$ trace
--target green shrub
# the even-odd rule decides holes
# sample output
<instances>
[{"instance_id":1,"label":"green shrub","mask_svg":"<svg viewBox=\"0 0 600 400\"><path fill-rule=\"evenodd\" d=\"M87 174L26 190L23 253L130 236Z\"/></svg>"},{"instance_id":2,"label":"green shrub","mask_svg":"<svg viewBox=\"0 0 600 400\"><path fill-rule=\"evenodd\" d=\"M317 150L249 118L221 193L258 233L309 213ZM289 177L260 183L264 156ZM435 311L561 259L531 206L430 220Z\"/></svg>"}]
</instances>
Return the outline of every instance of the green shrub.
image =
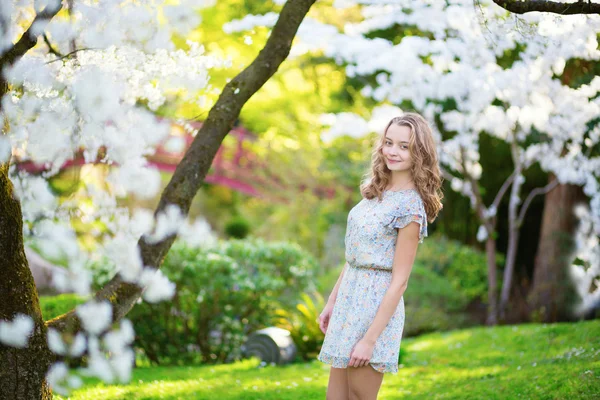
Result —
<instances>
[{"instance_id":1,"label":"green shrub","mask_svg":"<svg viewBox=\"0 0 600 400\"><path fill-rule=\"evenodd\" d=\"M474 302L486 303L487 299L487 259L485 253L440 235L434 235L426 240L419 248L409 283L405 299L406 309L406 315L405 336L412 336L431 331L441 331L471 326L477 322L467 313L467 307ZM497 256L497 261L502 262L501 256Z\"/></svg>"},{"instance_id":2,"label":"green shrub","mask_svg":"<svg viewBox=\"0 0 600 400\"><path fill-rule=\"evenodd\" d=\"M433 331L443 331L457 328L468 324L468 317L463 311L468 303L468 298L463 292L456 290L448 280L425 267L419 263L415 263L411 273L409 284L404 296L406 317L403 335L407 337Z\"/></svg>"},{"instance_id":3,"label":"green shrub","mask_svg":"<svg viewBox=\"0 0 600 400\"><path fill-rule=\"evenodd\" d=\"M218 247L210 250L191 248L180 242L176 242L166 257L161 270L178 287L172 300L155 304L143 303L135 307L129 315L136 329L136 344L153 364L185 364L199 362L209 363L226 362L241 358L241 346L249 333L270 325L275 309L292 304L292 294L311 288L311 282L315 265L313 259L296 245L287 243L269 243L256 239L221 242Z\"/></svg>"},{"instance_id":4,"label":"green shrub","mask_svg":"<svg viewBox=\"0 0 600 400\"><path fill-rule=\"evenodd\" d=\"M259 280L275 278L284 282L277 296L280 303L285 306L295 306L299 293L306 289L315 290L314 277L317 270L317 262L309 253L305 251L296 243L284 242L269 242L259 238L253 238L245 240L231 240L222 242L217 251L234 259L253 276L253 279Z\"/></svg>"},{"instance_id":5,"label":"green shrub","mask_svg":"<svg viewBox=\"0 0 600 400\"><path fill-rule=\"evenodd\" d=\"M45 321L47 321L64 314L74 309L76 306L85 302L84 298L75 294L63 294L55 296L39 296L40 304L42 315Z\"/></svg>"},{"instance_id":6,"label":"green shrub","mask_svg":"<svg viewBox=\"0 0 600 400\"><path fill-rule=\"evenodd\" d=\"M250 231L250 224L247 219L241 216L235 216L228 221L225 226L225 232L228 237L240 239L247 237Z\"/></svg>"},{"instance_id":7,"label":"green shrub","mask_svg":"<svg viewBox=\"0 0 600 400\"><path fill-rule=\"evenodd\" d=\"M477 300L486 301L487 297L487 261L486 254L478 250L464 245L457 241L452 240L440 235L435 235L425 240L419 248L417 256L416 262L431 270L437 274L447 279L454 289L464 294L469 301ZM497 257L498 263L502 263L501 257Z\"/></svg>"}]
</instances>

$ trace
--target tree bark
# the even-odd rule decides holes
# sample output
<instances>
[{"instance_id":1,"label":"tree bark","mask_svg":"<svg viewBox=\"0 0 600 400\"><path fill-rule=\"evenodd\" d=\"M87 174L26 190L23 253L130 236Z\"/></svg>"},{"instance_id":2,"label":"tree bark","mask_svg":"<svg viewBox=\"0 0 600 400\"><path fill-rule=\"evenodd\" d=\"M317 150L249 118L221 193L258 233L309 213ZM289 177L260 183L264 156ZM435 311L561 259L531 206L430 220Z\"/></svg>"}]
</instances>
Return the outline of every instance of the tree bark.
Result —
<instances>
[{"instance_id":1,"label":"tree bark","mask_svg":"<svg viewBox=\"0 0 600 400\"><path fill-rule=\"evenodd\" d=\"M515 134L511 143L511 154L515 167L514 174L514 178L511 188L511 192L509 200L509 239L503 279L503 283L501 293L499 307L499 316L500 320L504 320L507 306L508 305L517 253L518 247L518 241L521 223L518 217L518 207L522 184L523 181L520 178L523 170L523 166L521 152L517 144Z\"/></svg>"},{"instance_id":2,"label":"tree bark","mask_svg":"<svg viewBox=\"0 0 600 400\"><path fill-rule=\"evenodd\" d=\"M490 234L486 241L486 248L488 271L488 313L486 323L489 327L498 324L498 307L497 284L496 248L496 240Z\"/></svg>"},{"instance_id":3,"label":"tree bark","mask_svg":"<svg viewBox=\"0 0 600 400\"><path fill-rule=\"evenodd\" d=\"M29 316L34 321L34 329L26 348L16 348L0 344L0 399L22 400L37 399L51 399L52 395L45 379L45 373L53 359L46 342L46 328L41 313L37 291L25 254L22 231L23 227L21 206L14 193L14 188L8 176L10 159L0 165L0 275L0 320L12 321L18 313ZM0 78L0 99L7 91L7 83Z\"/></svg>"},{"instance_id":4,"label":"tree bark","mask_svg":"<svg viewBox=\"0 0 600 400\"><path fill-rule=\"evenodd\" d=\"M513 13L522 14L535 11L553 13L561 15L588 14L600 14L600 4L591 2L591 0L580 0L576 2L559 2L544 0L493 0L495 4Z\"/></svg>"},{"instance_id":5,"label":"tree bark","mask_svg":"<svg viewBox=\"0 0 600 400\"><path fill-rule=\"evenodd\" d=\"M52 394L46 379L46 372L55 358L48 348L46 337L46 327L41 314L37 290L26 258L23 241L22 211L20 203L16 197L12 183L8 176L10 158L3 163L0 163L0 272L3 276L0 280L0 320L12 321L17 314L29 315L35 325L26 348L16 348L0 344L0 400L26 400L35 399L52 400ZM8 91L8 84L3 75L4 68L12 65L36 44L37 36L33 34L36 25L52 19L62 8L62 2L58 2L57 7L53 8L48 7L38 14L18 42L8 49L0 58L0 101ZM0 120L3 135L9 129L4 120ZM0 102L0 119L2 114Z\"/></svg>"},{"instance_id":6,"label":"tree bark","mask_svg":"<svg viewBox=\"0 0 600 400\"><path fill-rule=\"evenodd\" d=\"M538 320L548 322L563 321L572 318L569 312L569 308L574 299L574 295L572 285L567 273L570 262L574 244L573 237L578 222L572 208L580 202L585 202L586 198L581 187L573 185L559 185L553 190L546 194L543 214L541 231L534 269L533 284L528 296L529 309L532 320ZM549 182L556 180L555 176L550 174Z\"/></svg>"}]
</instances>

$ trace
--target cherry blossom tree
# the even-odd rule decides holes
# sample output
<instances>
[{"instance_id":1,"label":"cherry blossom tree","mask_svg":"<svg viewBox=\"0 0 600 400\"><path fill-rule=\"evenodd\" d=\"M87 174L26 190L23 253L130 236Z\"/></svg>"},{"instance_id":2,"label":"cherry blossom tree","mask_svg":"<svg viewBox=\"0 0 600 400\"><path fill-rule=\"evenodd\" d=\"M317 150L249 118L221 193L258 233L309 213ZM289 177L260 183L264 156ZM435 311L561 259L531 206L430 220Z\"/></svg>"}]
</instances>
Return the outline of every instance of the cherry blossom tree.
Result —
<instances>
[{"instance_id":1,"label":"cherry blossom tree","mask_svg":"<svg viewBox=\"0 0 600 400\"><path fill-rule=\"evenodd\" d=\"M480 1L475 9L471 1L460 0L444 3L429 1L416 3L403 0L339 0L334 4L341 8L358 7L363 16L359 22L345 24L343 31L307 18L298 33L307 50L319 50L344 65L347 77L364 77L372 80L362 88L362 94L375 101L417 110L436 123L441 162L446 179L450 181L452 189L467 196L481 223L477 238L486 243L488 258L488 324L495 324L507 308L514 270L520 228L533 197L550 191L558 184L575 184L581 186L588 197L595 235L600 234L599 156L592 151L600 140L600 128L593 122L600 110L600 77L574 89L562 84L559 78L568 60L577 59L596 61L600 58L597 37L600 21L597 16L578 15L560 18L547 14L528 14L517 19L490 1ZM490 204L484 203L481 182L482 171L479 148L481 135L489 135L510 145L513 169ZM509 242L500 298L497 293L496 258L496 215L501 199L509 194ZM370 117L344 113L325 118L332 128L324 134L329 140L339 134L365 135L379 125L369 123ZM526 171L535 164L557 177L557 181L526 193L522 191ZM378 37L377 30L396 29L396 42ZM319 42L312 36L303 32L319 32ZM515 59L508 63L503 58L508 53Z\"/></svg>"},{"instance_id":2,"label":"cherry blossom tree","mask_svg":"<svg viewBox=\"0 0 600 400\"><path fill-rule=\"evenodd\" d=\"M168 126L153 114L170 97L199 96L210 89L210 69L229 65L230 61L209 55L199 43L188 41L183 49L176 49L171 40L172 34L183 35L201 23L199 9L213 5L214 0L183 0L179 2L107 0L103 1L17 0L0 3L0 116L4 122L0 144L0 266L4 277L0 285L0 397L16 399L51 399L53 390L63 394L81 384L80 374L95 376L108 382L129 380L131 370L133 327L124 317L140 297L152 302L171 298L174 286L157 270L177 236L203 242L210 242L210 233L201 221L188 221L186 215L218 149L248 99L275 73L290 52L292 40L314 0L290 0L284 4L265 45L254 61L225 86L161 197L157 209L131 212L116 206L116 198L130 194L152 198L160 188L158 172L149 168L144 157L168 134ZM43 321L33 279L27 265L23 245L24 236L33 236L46 254L65 258L69 266L67 277L56 284L92 297L86 304L51 321ZM81 149L87 162L99 162L113 166L106 188L87 185L86 190L95 207L83 208L69 201L58 203L44 179L52 176ZM90 293L91 275L85 264L89 255L78 246L70 221L99 221L108 232L102 251L117 266L118 274L97 293ZM12 162L15 157L46 166L43 176L33 176L16 169ZM68 369L66 361L87 355L86 368L76 373Z\"/></svg>"},{"instance_id":3,"label":"cherry blossom tree","mask_svg":"<svg viewBox=\"0 0 600 400\"><path fill-rule=\"evenodd\" d=\"M547 192L560 183L582 185L587 196L591 198L591 212L595 235L600 234L599 156L590 152L599 141L600 127L589 123L598 115L600 103L597 96L600 81L597 77L587 84L574 89L563 85L557 77L563 72L567 59L599 60L597 34L600 22L597 17L573 16L559 19L546 15L528 15L518 19L508 18L505 11L485 2L479 2L480 8L474 10L469 2L456 1L448 5L426 2L416 5L399 0L395 5L372 5L363 8L364 21L346 26L344 34L334 33L327 51L347 64L346 71L349 76L377 74L377 86L365 86L362 93L377 100L400 104L408 102L432 121L438 120L445 135L439 134L442 166L453 189L469 197L481 223L478 239L485 242L488 254L489 298L488 323L497 322L496 310L503 316L509 300L520 228L533 196ZM503 140L510 146L514 169L489 206L483 203L480 179L483 172L479 161L479 137L484 134ZM504 194L509 194L509 241L499 307L496 307L495 247L496 211ZM394 26L416 26L424 35L406 36L396 45L377 38L367 39L364 35L378 29ZM526 170L535 163L557 176L557 180L528 193L521 193ZM499 60L505 52L525 49L518 52L518 59L508 66L501 66ZM359 43L351 47L341 45L352 39ZM392 12L395 9L411 10L411 13ZM456 106L442 105L450 99Z\"/></svg>"}]
</instances>

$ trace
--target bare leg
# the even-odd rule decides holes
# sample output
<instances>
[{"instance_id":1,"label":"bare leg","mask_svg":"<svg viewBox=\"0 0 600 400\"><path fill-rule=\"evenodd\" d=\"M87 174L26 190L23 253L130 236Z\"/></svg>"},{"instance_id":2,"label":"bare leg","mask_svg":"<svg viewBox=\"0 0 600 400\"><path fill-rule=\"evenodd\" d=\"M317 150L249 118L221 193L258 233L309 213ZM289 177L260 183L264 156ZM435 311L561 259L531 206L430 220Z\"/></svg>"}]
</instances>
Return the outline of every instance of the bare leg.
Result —
<instances>
[{"instance_id":1,"label":"bare leg","mask_svg":"<svg viewBox=\"0 0 600 400\"><path fill-rule=\"evenodd\" d=\"M376 400L383 378L384 374L376 370L369 364L362 367L348 367L347 372L349 392L349 400Z\"/></svg>"},{"instance_id":2,"label":"bare leg","mask_svg":"<svg viewBox=\"0 0 600 400\"><path fill-rule=\"evenodd\" d=\"M330 367L330 372L326 400L348 400L348 382L347 377L346 368L338 368Z\"/></svg>"}]
</instances>

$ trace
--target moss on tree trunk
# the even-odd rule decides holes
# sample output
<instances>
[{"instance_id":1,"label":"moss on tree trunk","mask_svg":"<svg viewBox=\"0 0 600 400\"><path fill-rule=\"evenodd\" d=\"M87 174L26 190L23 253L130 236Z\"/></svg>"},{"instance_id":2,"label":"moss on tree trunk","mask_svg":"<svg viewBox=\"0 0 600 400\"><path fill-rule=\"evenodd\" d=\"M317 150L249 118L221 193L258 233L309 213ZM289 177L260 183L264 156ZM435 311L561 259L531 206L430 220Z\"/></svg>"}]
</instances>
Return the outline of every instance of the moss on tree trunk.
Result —
<instances>
[{"instance_id":1,"label":"moss on tree trunk","mask_svg":"<svg viewBox=\"0 0 600 400\"><path fill-rule=\"evenodd\" d=\"M52 395L45 380L45 373L52 360L52 356L48 349L45 338L46 329L41 313L36 287L24 251L22 229L22 215L20 203L15 197L13 185L8 176L9 161L0 165L0 276L0 319L11 320L18 314L25 314L33 319L35 326L27 347L22 349L0 345L0 399L51 399ZM6 83L0 82L0 94L6 91Z\"/></svg>"}]
</instances>

